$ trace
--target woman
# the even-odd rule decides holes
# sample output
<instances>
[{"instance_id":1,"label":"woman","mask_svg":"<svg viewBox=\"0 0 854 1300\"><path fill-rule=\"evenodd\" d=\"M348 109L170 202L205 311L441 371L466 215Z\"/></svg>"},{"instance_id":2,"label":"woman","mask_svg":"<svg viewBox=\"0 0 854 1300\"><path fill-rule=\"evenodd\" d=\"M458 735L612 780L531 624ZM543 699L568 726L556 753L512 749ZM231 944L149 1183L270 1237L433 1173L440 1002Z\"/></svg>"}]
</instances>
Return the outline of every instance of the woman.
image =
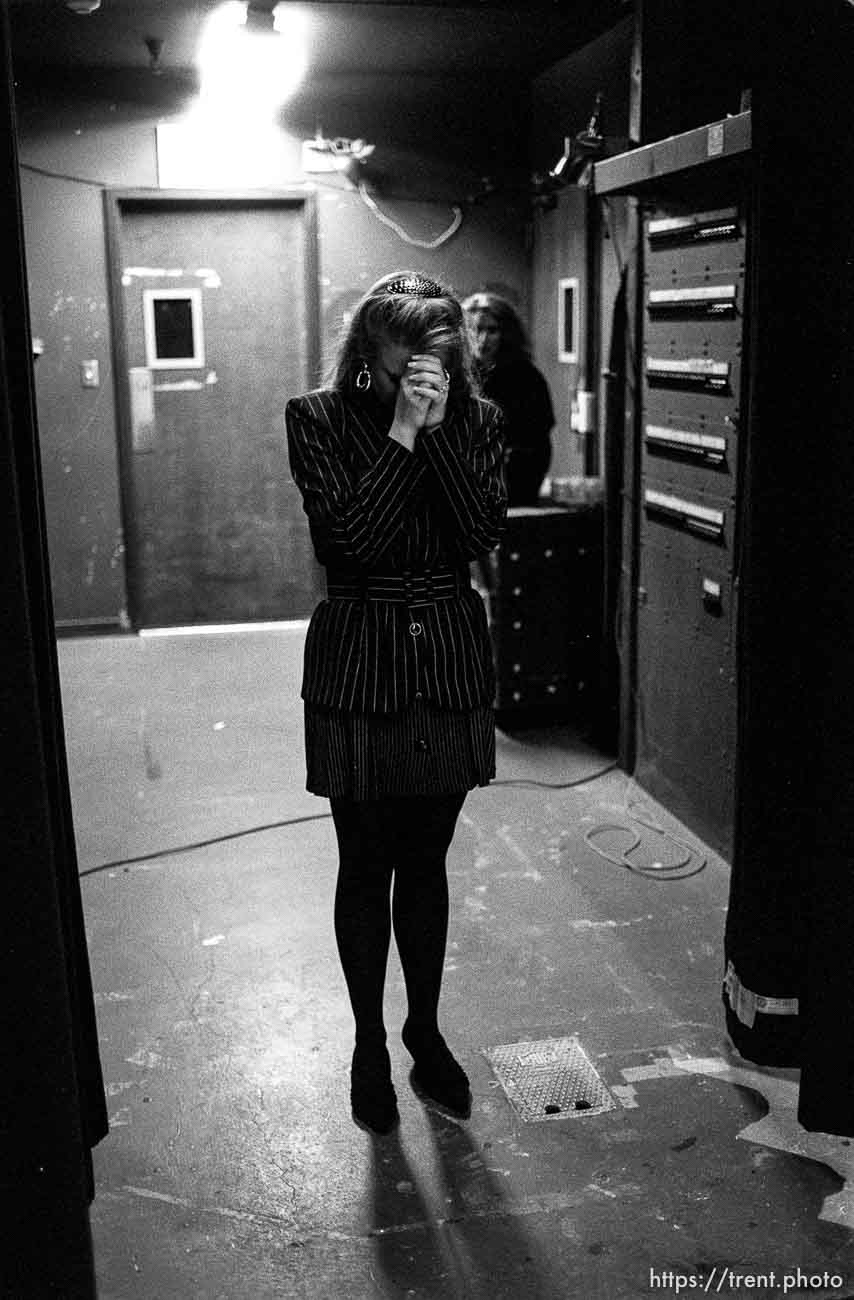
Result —
<instances>
[{"instance_id":1,"label":"woman","mask_svg":"<svg viewBox=\"0 0 854 1300\"><path fill-rule=\"evenodd\" d=\"M532 363L526 334L519 316L508 301L493 293L479 292L466 299L463 306L470 332L472 347L483 394L498 404L505 417L505 472L509 506L535 505L551 460L552 451L550 433L555 421L548 385L542 374Z\"/></svg>"},{"instance_id":2,"label":"woman","mask_svg":"<svg viewBox=\"0 0 854 1300\"><path fill-rule=\"evenodd\" d=\"M445 860L466 791L494 777L493 667L483 604L469 584L468 562L497 545L505 513L500 412L474 395L462 307L444 286L417 273L399 272L377 281L357 306L341 345L331 386L288 401L286 419L292 473L300 490L318 560L326 567L327 597L314 612L306 639L303 685L308 791L329 798L340 852L334 916L337 944L355 1021L350 1098L355 1120L377 1133L389 1132L399 1119L386 1042L382 1000L392 927L405 979L408 1012L401 1036L414 1061L411 1079L416 1088L458 1115L470 1113L469 1081L438 1029L438 1011L448 924L448 891Z\"/></svg>"}]
</instances>

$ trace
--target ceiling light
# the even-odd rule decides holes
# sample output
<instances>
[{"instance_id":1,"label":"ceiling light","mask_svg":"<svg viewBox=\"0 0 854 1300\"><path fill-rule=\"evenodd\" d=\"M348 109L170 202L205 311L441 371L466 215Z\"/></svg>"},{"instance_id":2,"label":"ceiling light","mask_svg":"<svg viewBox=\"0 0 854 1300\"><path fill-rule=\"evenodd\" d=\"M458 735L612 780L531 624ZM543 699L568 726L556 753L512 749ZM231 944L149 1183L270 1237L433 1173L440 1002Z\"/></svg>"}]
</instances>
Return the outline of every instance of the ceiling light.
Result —
<instances>
[{"instance_id":1,"label":"ceiling light","mask_svg":"<svg viewBox=\"0 0 854 1300\"><path fill-rule=\"evenodd\" d=\"M101 0L65 0L65 4L68 9L78 15L88 15L98 10L100 6Z\"/></svg>"},{"instance_id":2,"label":"ceiling light","mask_svg":"<svg viewBox=\"0 0 854 1300\"><path fill-rule=\"evenodd\" d=\"M197 57L201 73L201 101L206 114L231 118L272 117L276 110L290 95L304 75L306 68L306 49L302 15L289 5L277 5L273 11L262 11L237 0L230 0L211 15L205 28Z\"/></svg>"},{"instance_id":3,"label":"ceiling light","mask_svg":"<svg viewBox=\"0 0 854 1300\"><path fill-rule=\"evenodd\" d=\"M273 33L275 20L273 12L268 8L260 7L248 0L246 11L245 25L248 30L254 30L260 32Z\"/></svg>"},{"instance_id":4,"label":"ceiling light","mask_svg":"<svg viewBox=\"0 0 854 1300\"><path fill-rule=\"evenodd\" d=\"M159 75L162 71L160 63L160 58L163 46L163 39L149 36L145 38L144 42L149 54L149 65L150 69L154 75Z\"/></svg>"}]
</instances>

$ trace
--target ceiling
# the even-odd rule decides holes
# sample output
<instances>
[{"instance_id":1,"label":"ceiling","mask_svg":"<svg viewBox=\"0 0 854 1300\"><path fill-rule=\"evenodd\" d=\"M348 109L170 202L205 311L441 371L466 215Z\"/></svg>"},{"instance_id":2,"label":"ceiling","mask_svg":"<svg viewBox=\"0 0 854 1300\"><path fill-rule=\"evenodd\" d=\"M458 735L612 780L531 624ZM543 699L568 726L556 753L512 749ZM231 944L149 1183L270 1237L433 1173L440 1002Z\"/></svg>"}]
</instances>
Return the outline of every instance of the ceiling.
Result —
<instances>
[{"instance_id":1,"label":"ceiling","mask_svg":"<svg viewBox=\"0 0 854 1300\"><path fill-rule=\"evenodd\" d=\"M308 19L311 73L316 76L343 74L374 76L382 74L504 76L514 82L530 78L606 30L632 11L632 0L524 0L520 3L471 0L467 3L373 0L353 2L311 0L296 5ZM102 0L98 11L83 17L69 11L64 0L9 0L14 70L30 83L94 69L114 74L124 69L133 77L150 70L149 38L162 42L159 61L162 76L184 76L191 72L202 25L218 0ZM251 0L255 8L271 7L275 0Z\"/></svg>"}]
</instances>

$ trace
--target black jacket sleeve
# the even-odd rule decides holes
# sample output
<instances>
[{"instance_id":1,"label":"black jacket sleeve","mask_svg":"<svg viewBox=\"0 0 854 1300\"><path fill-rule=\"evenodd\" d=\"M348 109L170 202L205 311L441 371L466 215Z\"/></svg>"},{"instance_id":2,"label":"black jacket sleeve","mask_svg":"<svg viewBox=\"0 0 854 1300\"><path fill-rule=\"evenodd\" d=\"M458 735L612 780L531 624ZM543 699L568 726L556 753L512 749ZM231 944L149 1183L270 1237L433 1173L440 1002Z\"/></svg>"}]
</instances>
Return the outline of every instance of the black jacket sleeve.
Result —
<instances>
[{"instance_id":1,"label":"black jacket sleeve","mask_svg":"<svg viewBox=\"0 0 854 1300\"><path fill-rule=\"evenodd\" d=\"M420 458L429 468L447 527L461 556L472 559L493 549L500 539L506 513L507 498L503 475L503 418L498 408L489 402L472 402L471 430L468 438L455 437L452 420L420 435L415 446Z\"/></svg>"},{"instance_id":2,"label":"black jacket sleeve","mask_svg":"<svg viewBox=\"0 0 854 1300\"><path fill-rule=\"evenodd\" d=\"M291 399L286 406L285 416L291 472L302 496L317 559L324 565L369 566L382 556L402 527L414 489L427 470L424 461L388 437L376 462L357 478L349 468L346 455L342 398L330 389Z\"/></svg>"}]
</instances>

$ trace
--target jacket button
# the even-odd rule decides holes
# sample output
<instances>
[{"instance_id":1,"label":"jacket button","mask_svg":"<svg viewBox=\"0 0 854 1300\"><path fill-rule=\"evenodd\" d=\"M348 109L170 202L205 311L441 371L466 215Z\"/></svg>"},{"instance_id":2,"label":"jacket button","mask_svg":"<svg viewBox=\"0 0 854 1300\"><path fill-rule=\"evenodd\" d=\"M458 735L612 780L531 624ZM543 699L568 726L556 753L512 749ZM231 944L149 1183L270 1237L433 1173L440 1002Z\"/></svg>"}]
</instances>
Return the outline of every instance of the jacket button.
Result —
<instances>
[{"instance_id":1,"label":"jacket button","mask_svg":"<svg viewBox=\"0 0 854 1300\"><path fill-rule=\"evenodd\" d=\"M424 697L421 691L416 691L414 699L415 698L416 700L420 700Z\"/></svg>"},{"instance_id":2,"label":"jacket button","mask_svg":"<svg viewBox=\"0 0 854 1300\"><path fill-rule=\"evenodd\" d=\"M420 622L414 621L410 623L408 630L411 636L416 637L420 635L422 631L422 626Z\"/></svg>"},{"instance_id":3,"label":"jacket button","mask_svg":"<svg viewBox=\"0 0 854 1300\"><path fill-rule=\"evenodd\" d=\"M426 740L422 738L420 738L415 742L415 746L418 751L425 752L428 746Z\"/></svg>"}]
</instances>

